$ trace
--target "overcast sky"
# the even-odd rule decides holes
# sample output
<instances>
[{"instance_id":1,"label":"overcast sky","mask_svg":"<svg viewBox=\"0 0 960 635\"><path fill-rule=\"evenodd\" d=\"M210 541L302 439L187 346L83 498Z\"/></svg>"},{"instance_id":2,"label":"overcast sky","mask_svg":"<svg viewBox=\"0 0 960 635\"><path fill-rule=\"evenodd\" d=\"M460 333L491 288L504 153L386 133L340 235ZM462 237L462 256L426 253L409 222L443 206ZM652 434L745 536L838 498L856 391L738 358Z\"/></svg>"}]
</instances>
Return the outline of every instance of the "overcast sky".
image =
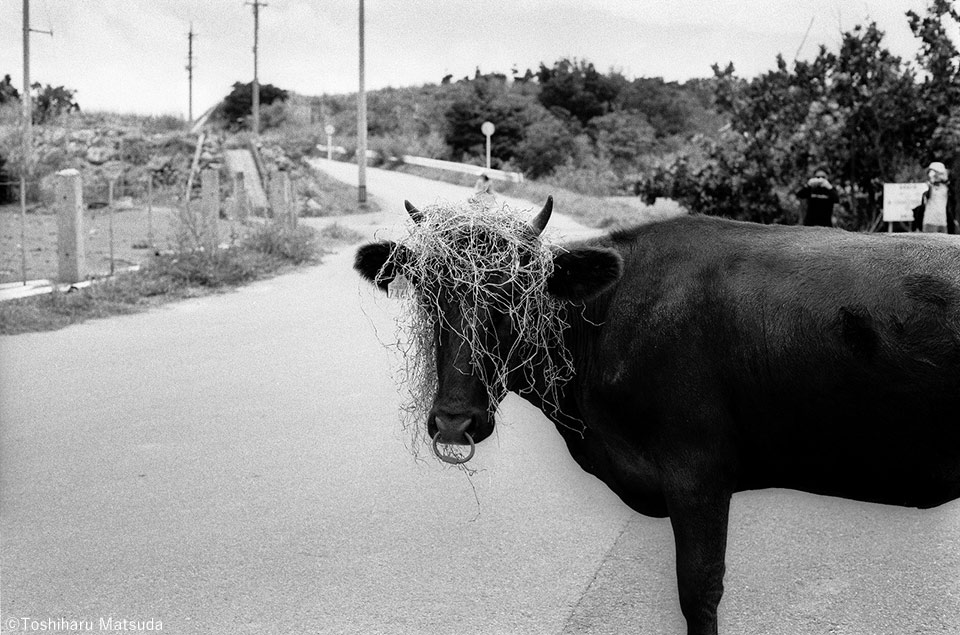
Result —
<instances>
[{"instance_id":1,"label":"overcast sky","mask_svg":"<svg viewBox=\"0 0 960 635\"><path fill-rule=\"evenodd\" d=\"M630 78L642 76L679 80L711 76L710 64L733 62L739 74L748 77L772 68L778 51L788 59L813 57L821 43L836 51L841 32L873 19L887 33L886 44L895 53L912 61L917 49L904 14L910 8L922 14L926 0L481 0L366 0L366 86L372 88L438 83L448 73L457 78L472 74L477 66L484 72L522 71L565 57L586 59L604 72L615 68ZM53 37L35 32L31 40L31 80L76 89L76 99L84 109L186 116L188 100L187 35L192 21L194 32L194 115L220 100L235 82L253 79L253 9L241 0L30 0L32 28L53 31ZM260 11L260 81L308 95L355 92L358 85L358 0L270 0ZM0 74L10 73L17 88L22 88L22 0L0 0Z\"/></svg>"}]
</instances>

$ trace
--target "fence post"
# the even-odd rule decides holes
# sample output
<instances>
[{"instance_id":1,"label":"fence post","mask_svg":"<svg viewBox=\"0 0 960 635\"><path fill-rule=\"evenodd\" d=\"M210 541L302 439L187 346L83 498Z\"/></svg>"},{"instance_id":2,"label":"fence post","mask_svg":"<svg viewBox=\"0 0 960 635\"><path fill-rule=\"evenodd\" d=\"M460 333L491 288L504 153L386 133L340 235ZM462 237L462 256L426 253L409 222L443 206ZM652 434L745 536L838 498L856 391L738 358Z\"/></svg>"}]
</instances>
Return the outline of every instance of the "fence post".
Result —
<instances>
[{"instance_id":1,"label":"fence post","mask_svg":"<svg viewBox=\"0 0 960 635\"><path fill-rule=\"evenodd\" d=\"M147 178L147 209L148 231L148 236L147 240L150 248L154 249L153 218L153 173L148 171Z\"/></svg>"},{"instance_id":2,"label":"fence post","mask_svg":"<svg viewBox=\"0 0 960 635\"><path fill-rule=\"evenodd\" d=\"M292 229L296 229L298 216L298 207L296 203L294 195L295 191L295 184L285 173L285 187L289 224Z\"/></svg>"},{"instance_id":3,"label":"fence post","mask_svg":"<svg viewBox=\"0 0 960 635\"><path fill-rule=\"evenodd\" d=\"M108 227L109 249L109 272L112 277L115 272L114 243L114 190L115 182L112 178L108 183Z\"/></svg>"},{"instance_id":4,"label":"fence post","mask_svg":"<svg viewBox=\"0 0 960 635\"><path fill-rule=\"evenodd\" d=\"M82 191L82 179L79 171L75 169L67 169L57 173L56 196L58 219L58 281L62 283L73 283L81 281L85 275L84 214Z\"/></svg>"},{"instance_id":5,"label":"fence post","mask_svg":"<svg viewBox=\"0 0 960 635\"><path fill-rule=\"evenodd\" d=\"M286 195L286 191L284 183L284 177L287 177L286 173L280 172L275 172L270 177L268 186L269 190L269 200L271 211L271 217L274 221L285 222L287 212Z\"/></svg>"},{"instance_id":6,"label":"fence post","mask_svg":"<svg viewBox=\"0 0 960 635\"><path fill-rule=\"evenodd\" d=\"M246 192L245 183L245 177L243 172L238 171L234 173L233 187L234 185L234 202L235 208L233 213L233 217L243 223L247 221L250 207Z\"/></svg>"},{"instance_id":7,"label":"fence post","mask_svg":"<svg viewBox=\"0 0 960 635\"><path fill-rule=\"evenodd\" d=\"M218 230L218 222L220 207L220 195L219 172L208 168L201 173L201 226L205 235L205 246L210 254L215 253L219 243Z\"/></svg>"},{"instance_id":8,"label":"fence post","mask_svg":"<svg viewBox=\"0 0 960 635\"><path fill-rule=\"evenodd\" d=\"M296 207L293 202L292 185L289 174L285 172L277 172L272 175L269 185L270 195L270 205L273 211L273 219L290 227L296 227L297 219Z\"/></svg>"}]
</instances>

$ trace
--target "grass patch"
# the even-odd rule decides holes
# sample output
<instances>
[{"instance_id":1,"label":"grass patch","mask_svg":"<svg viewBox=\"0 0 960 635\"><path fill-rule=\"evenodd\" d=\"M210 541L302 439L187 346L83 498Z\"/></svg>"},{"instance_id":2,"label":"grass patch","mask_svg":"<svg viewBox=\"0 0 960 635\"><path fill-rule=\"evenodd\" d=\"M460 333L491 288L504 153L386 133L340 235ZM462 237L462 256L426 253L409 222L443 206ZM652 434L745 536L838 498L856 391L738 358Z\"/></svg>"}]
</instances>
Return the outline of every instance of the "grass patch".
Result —
<instances>
[{"instance_id":1,"label":"grass patch","mask_svg":"<svg viewBox=\"0 0 960 635\"><path fill-rule=\"evenodd\" d=\"M355 230L339 223L335 222L320 230L320 236L329 240L342 243L351 244L358 242L363 239L363 235Z\"/></svg>"},{"instance_id":2,"label":"grass patch","mask_svg":"<svg viewBox=\"0 0 960 635\"><path fill-rule=\"evenodd\" d=\"M277 223L270 223L245 238L242 245L249 252L256 254L261 254L297 265L315 262L319 257L318 233L313 229L302 225L295 228L290 228Z\"/></svg>"},{"instance_id":3,"label":"grass patch","mask_svg":"<svg viewBox=\"0 0 960 635\"><path fill-rule=\"evenodd\" d=\"M362 208L357 199L357 188L333 178L322 171L305 167L305 178L298 179L296 183L298 199L304 201L300 211L300 216L313 217L326 217L378 212L380 208L370 197Z\"/></svg>"}]
</instances>

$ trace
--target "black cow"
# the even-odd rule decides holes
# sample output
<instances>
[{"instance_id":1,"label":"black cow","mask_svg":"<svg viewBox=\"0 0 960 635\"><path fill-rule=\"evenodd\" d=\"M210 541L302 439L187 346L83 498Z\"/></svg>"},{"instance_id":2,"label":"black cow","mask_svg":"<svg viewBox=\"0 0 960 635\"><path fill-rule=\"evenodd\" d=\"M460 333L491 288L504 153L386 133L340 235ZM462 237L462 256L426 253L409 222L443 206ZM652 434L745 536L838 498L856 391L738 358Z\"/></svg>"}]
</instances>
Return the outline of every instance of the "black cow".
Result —
<instances>
[{"instance_id":1,"label":"black cow","mask_svg":"<svg viewBox=\"0 0 960 635\"><path fill-rule=\"evenodd\" d=\"M605 482L628 506L645 515L670 518L675 537L680 604L691 634L717 633L717 608L722 592L729 501L734 492L763 488L783 488L891 505L930 508L960 497L960 240L949 236L867 235L828 229L761 225L692 215L615 232L556 250L549 292L572 303L565 339L577 374L563 389L560 413L545 407L579 465ZM429 419L429 433L449 442L478 442L492 433L486 396L455 333L444 333L437 353L439 388ZM361 246L354 266L368 280L390 281L390 242ZM552 199L530 224L538 234L550 216ZM493 315L490 332L509 338L510 328ZM583 431L558 418L564 414L583 421ZM535 390L523 395L543 408ZM463 316L445 316L454 326Z\"/></svg>"}]
</instances>

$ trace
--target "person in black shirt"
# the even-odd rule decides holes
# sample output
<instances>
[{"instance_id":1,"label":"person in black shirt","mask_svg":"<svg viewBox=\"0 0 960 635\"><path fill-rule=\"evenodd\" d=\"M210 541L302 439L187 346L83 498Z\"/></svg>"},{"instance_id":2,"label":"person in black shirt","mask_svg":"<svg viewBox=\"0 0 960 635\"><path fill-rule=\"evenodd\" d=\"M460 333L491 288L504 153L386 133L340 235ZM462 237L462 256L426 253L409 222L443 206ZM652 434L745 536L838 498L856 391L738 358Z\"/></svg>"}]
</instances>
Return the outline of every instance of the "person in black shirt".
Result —
<instances>
[{"instance_id":1,"label":"person in black shirt","mask_svg":"<svg viewBox=\"0 0 960 635\"><path fill-rule=\"evenodd\" d=\"M825 170L817 170L813 178L809 179L806 185L796 193L797 197L806 203L806 210L802 217L802 224L806 226L820 226L833 227L833 207L840 201L836 190L828 180Z\"/></svg>"}]
</instances>

